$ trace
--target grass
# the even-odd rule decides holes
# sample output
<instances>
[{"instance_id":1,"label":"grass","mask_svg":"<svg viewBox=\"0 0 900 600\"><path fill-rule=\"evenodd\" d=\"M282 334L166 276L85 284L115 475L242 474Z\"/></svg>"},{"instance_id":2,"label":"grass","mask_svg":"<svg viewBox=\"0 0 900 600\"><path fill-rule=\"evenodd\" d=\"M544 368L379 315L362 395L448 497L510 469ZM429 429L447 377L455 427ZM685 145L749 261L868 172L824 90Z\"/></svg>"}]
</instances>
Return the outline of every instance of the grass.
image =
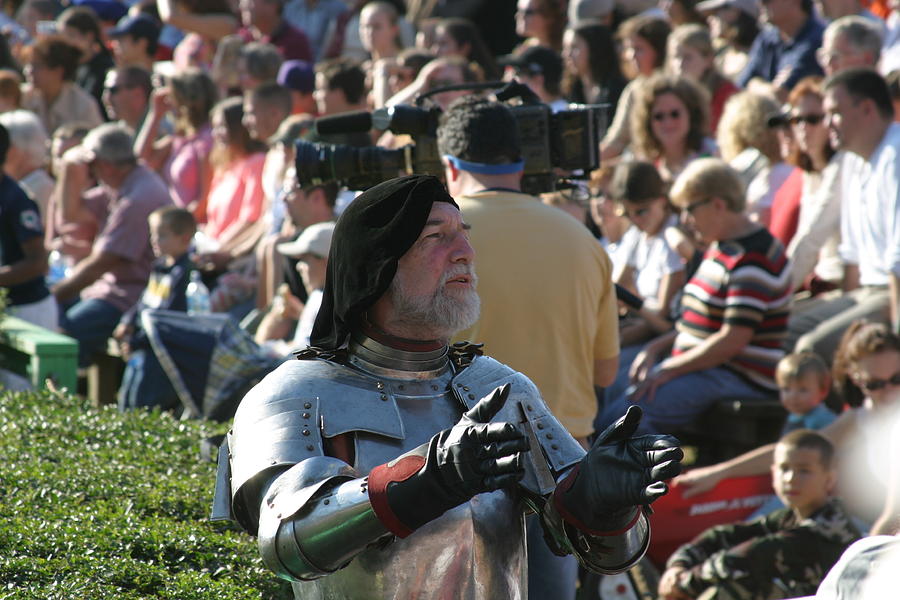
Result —
<instances>
[{"instance_id":1,"label":"grass","mask_svg":"<svg viewBox=\"0 0 900 600\"><path fill-rule=\"evenodd\" d=\"M266 570L259 559L255 541L232 524L207 521L214 487L215 464L199 459L200 439L224 431L225 426L201 422L181 422L158 412L118 413L114 407L95 409L80 398L47 392L14 394L0 391L0 599L114 599L164 598L176 600L291 599L290 586Z\"/></svg>"}]
</instances>

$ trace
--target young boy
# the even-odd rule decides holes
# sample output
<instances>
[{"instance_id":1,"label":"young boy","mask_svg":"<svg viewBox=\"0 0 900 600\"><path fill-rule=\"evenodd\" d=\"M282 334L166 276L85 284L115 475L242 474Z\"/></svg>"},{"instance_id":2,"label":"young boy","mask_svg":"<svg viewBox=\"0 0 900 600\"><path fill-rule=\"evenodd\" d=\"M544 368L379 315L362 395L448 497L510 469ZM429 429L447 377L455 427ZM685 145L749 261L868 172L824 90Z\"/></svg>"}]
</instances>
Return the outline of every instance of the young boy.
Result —
<instances>
[{"instance_id":1,"label":"young boy","mask_svg":"<svg viewBox=\"0 0 900 600\"><path fill-rule=\"evenodd\" d=\"M779 389L781 402L789 414L782 431L782 436L796 429L805 429L820 430L835 420L837 416L822 402L828 395L830 384L830 374L824 361L817 354L810 352L788 354L777 363L775 378Z\"/></svg>"},{"instance_id":2,"label":"young boy","mask_svg":"<svg viewBox=\"0 0 900 600\"><path fill-rule=\"evenodd\" d=\"M814 594L821 579L841 555L845 548L860 536L840 502L830 496L837 478L833 463L834 446L824 437L815 431L800 429L785 435L776 446L772 468L773 487L787 507L754 521L713 527L676 551L669 559L659 585L660 598L665 600L700 599L760 599L789 598Z\"/></svg>"},{"instance_id":3,"label":"young boy","mask_svg":"<svg viewBox=\"0 0 900 600\"><path fill-rule=\"evenodd\" d=\"M119 341L123 357L128 359L118 397L119 410L141 407L151 408L157 406L163 409L172 409L180 405L176 394L150 346L149 342L140 326L140 314L146 308L187 311L186 289L194 266L189 257L191 242L196 230L196 221L189 211L173 206L168 206L152 212L148 217L151 246L156 257L146 288L140 300L124 314L112 336Z\"/></svg>"}]
</instances>

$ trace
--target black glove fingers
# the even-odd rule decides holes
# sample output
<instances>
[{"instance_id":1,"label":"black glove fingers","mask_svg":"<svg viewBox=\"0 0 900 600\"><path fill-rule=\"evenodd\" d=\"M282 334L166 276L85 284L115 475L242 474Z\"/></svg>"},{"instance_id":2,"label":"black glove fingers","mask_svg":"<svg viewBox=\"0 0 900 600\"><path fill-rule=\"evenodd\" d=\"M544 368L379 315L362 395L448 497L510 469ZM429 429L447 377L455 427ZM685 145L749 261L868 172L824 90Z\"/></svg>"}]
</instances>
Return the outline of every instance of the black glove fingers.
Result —
<instances>
[{"instance_id":1,"label":"black glove fingers","mask_svg":"<svg viewBox=\"0 0 900 600\"><path fill-rule=\"evenodd\" d=\"M650 478L655 481L660 481L670 479L678 475L681 471L681 465L678 460L671 461L660 463L653 467L650 472Z\"/></svg>"},{"instance_id":2,"label":"black glove fingers","mask_svg":"<svg viewBox=\"0 0 900 600\"><path fill-rule=\"evenodd\" d=\"M522 453L518 452L513 454L494 459L487 459L480 462L480 471L487 475L492 475L509 473L523 471L524 458Z\"/></svg>"},{"instance_id":3,"label":"black glove fingers","mask_svg":"<svg viewBox=\"0 0 900 600\"><path fill-rule=\"evenodd\" d=\"M528 440L523 436L516 439L506 440L498 442L493 442L482 446L477 452L478 458L499 458L510 455L515 453L527 451L529 448Z\"/></svg>"},{"instance_id":4,"label":"black glove fingers","mask_svg":"<svg viewBox=\"0 0 900 600\"><path fill-rule=\"evenodd\" d=\"M683 457L683 451L679 448L668 448L663 450L654 450L648 451L645 455L649 465L654 465L671 461L680 461Z\"/></svg>"},{"instance_id":5,"label":"black glove fingers","mask_svg":"<svg viewBox=\"0 0 900 600\"><path fill-rule=\"evenodd\" d=\"M491 421L502 408L509 395L510 384L508 383L500 387L496 388L489 394L480 400L474 407L464 414L465 417L476 423L487 423Z\"/></svg>"},{"instance_id":6,"label":"black glove fingers","mask_svg":"<svg viewBox=\"0 0 900 600\"><path fill-rule=\"evenodd\" d=\"M593 446L605 445L617 443L631 438L636 430L640 422L642 414L642 409L636 405L631 405L625 414L601 433L595 441Z\"/></svg>"},{"instance_id":7,"label":"black glove fingers","mask_svg":"<svg viewBox=\"0 0 900 600\"><path fill-rule=\"evenodd\" d=\"M466 434L473 443L482 444L489 444L493 442L500 442L515 439L524 438L523 434L512 423L504 422L479 424L468 427Z\"/></svg>"},{"instance_id":8,"label":"black glove fingers","mask_svg":"<svg viewBox=\"0 0 900 600\"><path fill-rule=\"evenodd\" d=\"M668 487L664 482L658 481L645 487L643 491L643 500L640 504L650 504L668 492Z\"/></svg>"}]
</instances>

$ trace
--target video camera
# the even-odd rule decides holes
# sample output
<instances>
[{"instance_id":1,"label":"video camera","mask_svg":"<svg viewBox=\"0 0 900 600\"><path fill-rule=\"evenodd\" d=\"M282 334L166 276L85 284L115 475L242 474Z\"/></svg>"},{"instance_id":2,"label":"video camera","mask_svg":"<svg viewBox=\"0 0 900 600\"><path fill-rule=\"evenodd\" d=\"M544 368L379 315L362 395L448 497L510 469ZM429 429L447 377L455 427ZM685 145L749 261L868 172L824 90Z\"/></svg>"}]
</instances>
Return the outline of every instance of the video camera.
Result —
<instances>
[{"instance_id":1,"label":"video camera","mask_svg":"<svg viewBox=\"0 0 900 600\"><path fill-rule=\"evenodd\" d=\"M441 109L406 105L398 105L370 112L362 111L316 119L316 131L321 135L369 131L373 128L411 136L414 143L398 149L387 149L373 146L358 147L297 141L295 163L298 181L301 186L336 182L351 189L363 190L402 174L429 174L442 177L444 172L437 146L437 132ZM606 105L571 105L569 109L555 113L538 99L528 87L520 83L489 82L482 84L462 84L435 89L419 98L417 105L433 94L451 90L496 89L495 95L499 101L522 100L520 104L508 104L515 118L519 131L522 157L525 164L521 190L533 194L553 191L560 187L571 187L567 180L589 178L590 171L599 167L599 142L606 127Z\"/></svg>"}]
</instances>

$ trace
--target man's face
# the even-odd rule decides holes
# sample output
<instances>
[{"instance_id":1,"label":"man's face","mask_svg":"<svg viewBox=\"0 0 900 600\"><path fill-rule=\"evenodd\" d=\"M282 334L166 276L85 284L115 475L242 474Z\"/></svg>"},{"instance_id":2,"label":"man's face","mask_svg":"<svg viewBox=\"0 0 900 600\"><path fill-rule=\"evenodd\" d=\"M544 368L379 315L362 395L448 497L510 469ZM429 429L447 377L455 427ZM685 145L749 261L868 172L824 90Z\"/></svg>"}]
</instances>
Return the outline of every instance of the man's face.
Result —
<instances>
[{"instance_id":1,"label":"man's face","mask_svg":"<svg viewBox=\"0 0 900 600\"><path fill-rule=\"evenodd\" d=\"M822 47L817 53L817 59L828 76L852 67L874 67L868 54L849 43L845 35L841 34L829 34L824 38Z\"/></svg>"},{"instance_id":2,"label":"man's face","mask_svg":"<svg viewBox=\"0 0 900 600\"><path fill-rule=\"evenodd\" d=\"M281 112L269 109L268 111L259 101L253 98L252 94L247 94L244 99L243 106L243 113L242 122L253 138L264 142L276 133L278 127L281 121Z\"/></svg>"},{"instance_id":3,"label":"man's face","mask_svg":"<svg viewBox=\"0 0 900 600\"><path fill-rule=\"evenodd\" d=\"M447 337L470 326L477 320L480 304L475 288L477 281L474 271L474 251L469 242L468 225L463 222L460 212L449 203L435 202L420 236L409 250L399 260L396 274L389 291L392 311L389 320L400 322L419 330L430 339Z\"/></svg>"},{"instance_id":4,"label":"man's face","mask_svg":"<svg viewBox=\"0 0 900 600\"><path fill-rule=\"evenodd\" d=\"M296 269L300 276L306 289L310 293L315 290L324 288L326 276L327 264L327 258L311 253L304 253L298 257L298 261Z\"/></svg>"},{"instance_id":5,"label":"man's face","mask_svg":"<svg viewBox=\"0 0 900 600\"><path fill-rule=\"evenodd\" d=\"M313 200L311 197L315 192L314 190L308 195L297 182L295 167L291 166L286 170L284 178L284 185L282 191L282 196L286 206L288 214L295 225L302 228L314 223L313 222L312 210Z\"/></svg>"},{"instance_id":6,"label":"man's face","mask_svg":"<svg viewBox=\"0 0 900 600\"><path fill-rule=\"evenodd\" d=\"M104 90L102 94L102 100L105 107L111 118L120 119L125 117L128 113L129 104L135 102L138 97L137 88L126 87L123 80L115 70L110 70L107 74L104 84Z\"/></svg>"},{"instance_id":7,"label":"man's face","mask_svg":"<svg viewBox=\"0 0 900 600\"><path fill-rule=\"evenodd\" d=\"M390 15L384 10L368 8L361 12L359 24L359 34L363 47L371 53L373 49L379 51L386 51L394 45L399 29L397 24L391 22Z\"/></svg>"},{"instance_id":8,"label":"man's face","mask_svg":"<svg viewBox=\"0 0 900 600\"><path fill-rule=\"evenodd\" d=\"M825 92L824 108L829 131L829 135L833 145L838 148L851 151L855 151L855 144L858 139L860 130L865 131L866 127L863 102L852 97L843 86L836 86Z\"/></svg>"},{"instance_id":9,"label":"man's face","mask_svg":"<svg viewBox=\"0 0 900 600\"><path fill-rule=\"evenodd\" d=\"M146 50L148 40L135 38L130 35L126 34L113 38L111 42L112 51L117 65L124 66L139 64L147 60L148 56Z\"/></svg>"},{"instance_id":10,"label":"man's face","mask_svg":"<svg viewBox=\"0 0 900 600\"><path fill-rule=\"evenodd\" d=\"M685 198L673 199L676 206L680 211L680 217L682 222L699 243L708 244L717 240L718 224L721 218L720 209L721 200L711 197L705 198Z\"/></svg>"},{"instance_id":11,"label":"man's face","mask_svg":"<svg viewBox=\"0 0 900 600\"><path fill-rule=\"evenodd\" d=\"M804 516L808 516L824 505L835 482L834 472L824 466L820 452L812 448L800 448L778 443L775 449L772 468L773 486L778 496L786 505Z\"/></svg>"},{"instance_id":12,"label":"man's face","mask_svg":"<svg viewBox=\"0 0 900 600\"><path fill-rule=\"evenodd\" d=\"M316 86L314 93L317 108L320 115L325 116L339 114L347 111L347 100L346 96L342 90L338 88L330 89L326 78L322 73L317 73L315 78Z\"/></svg>"}]
</instances>

